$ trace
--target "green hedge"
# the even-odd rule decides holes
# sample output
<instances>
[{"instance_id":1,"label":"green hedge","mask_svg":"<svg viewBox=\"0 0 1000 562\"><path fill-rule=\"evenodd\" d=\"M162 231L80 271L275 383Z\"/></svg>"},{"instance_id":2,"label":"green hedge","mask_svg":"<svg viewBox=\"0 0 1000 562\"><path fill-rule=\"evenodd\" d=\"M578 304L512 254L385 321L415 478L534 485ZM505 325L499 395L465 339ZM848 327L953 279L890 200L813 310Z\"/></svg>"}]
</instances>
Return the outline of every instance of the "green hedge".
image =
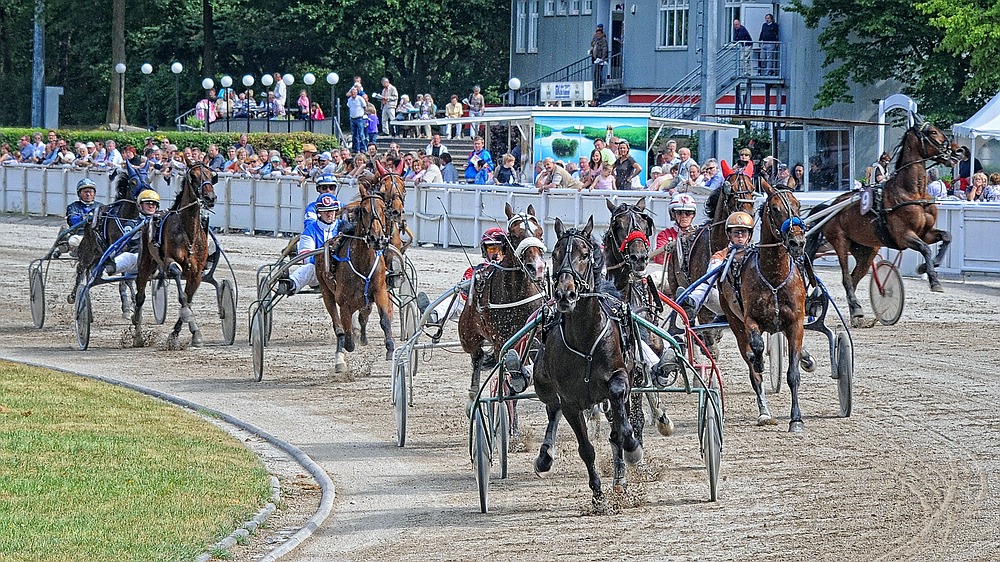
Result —
<instances>
[{"instance_id":1,"label":"green hedge","mask_svg":"<svg viewBox=\"0 0 1000 562\"><path fill-rule=\"evenodd\" d=\"M119 147L133 145L141 150L147 137L152 135L156 140L156 144L162 146L168 140L180 148L188 146L206 151L210 144L216 144L222 149L236 143L239 138L239 133L172 132L115 132L103 130L74 130L64 129L56 131L60 138L65 139L70 146L78 141L83 142L115 140ZM313 143L321 152L339 148L335 136L301 132L293 133L249 133L248 142L257 150L279 150L286 158L293 159L305 143ZM44 139L47 133L46 129L12 128L0 128L0 143L8 143L13 150L17 150L20 137L41 131Z\"/></svg>"}]
</instances>

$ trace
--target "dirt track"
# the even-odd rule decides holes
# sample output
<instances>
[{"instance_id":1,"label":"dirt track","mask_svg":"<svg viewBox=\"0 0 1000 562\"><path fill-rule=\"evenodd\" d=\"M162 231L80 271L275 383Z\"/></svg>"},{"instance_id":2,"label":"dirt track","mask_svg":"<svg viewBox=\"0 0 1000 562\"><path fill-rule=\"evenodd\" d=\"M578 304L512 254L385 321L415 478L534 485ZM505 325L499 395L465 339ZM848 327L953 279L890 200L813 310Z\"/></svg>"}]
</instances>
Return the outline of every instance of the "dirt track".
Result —
<instances>
[{"instance_id":1,"label":"dirt track","mask_svg":"<svg viewBox=\"0 0 1000 562\"><path fill-rule=\"evenodd\" d=\"M289 560L313 561L390 559L613 560L621 559L800 560L996 560L1000 554L1000 463L996 441L1000 425L1000 387L992 370L999 360L995 336L1000 332L1000 282L994 278L945 283L946 294L932 294L923 280L906 280L906 308L897 326L854 330L855 352L854 415L840 419L824 339L807 332L807 343L819 361L817 373L805 375L801 396L807 431L800 435L787 434L788 392L769 397L780 424L759 429L744 364L731 350L732 336L724 340L722 358L727 405L719 503L709 503L707 478L698 450L693 397L675 396L669 403L679 432L672 438L646 437L648 469L632 477L631 498L637 505L608 516L586 516L590 495L571 431L563 429L553 475L541 480L530 471L545 419L538 404L523 403L520 417L528 435L528 452L512 454L510 479L493 483L490 515L479 514L477 491L467 449L468 422L463 410L469 378L467 357L439 350L422 356L405 449L397 449L388 389L388 367L379 336L352 358L353 376L334 376L328 364L332 329L316 295L287 300L278 311L262 383L252 383L246 321L256 267L272 260L288 240L226 236L221 241L236 266L241 293L237 345L224 348L211 292L199 292L195 310L205 333L206 347L179 351L121 349L120 342L126 323L117 311L117 292L106 286L94 290L94 325L90 351L76 352L71 310L65 299L71 275L67 263L55 264L49 274L46 328L32 329L27 286L27 263L47 250L57 231L56 221L0 216L0 264L8 274L0 284L0 299L8 303L0 320L0 356L106 375L165 391L237 416L300 447L326 469L338 486L334 516ZM453 284L466 263L462 252L414 248L409 255L419 270L421 288L434 296ZM161 341L178 313L172 294L166 326L155 327ZM828 271L822 274L841 305L839 281ZM868 311L866 280L859 295ZM607 468L607 446L597 446Z\"/></svg>"}]
</instances>

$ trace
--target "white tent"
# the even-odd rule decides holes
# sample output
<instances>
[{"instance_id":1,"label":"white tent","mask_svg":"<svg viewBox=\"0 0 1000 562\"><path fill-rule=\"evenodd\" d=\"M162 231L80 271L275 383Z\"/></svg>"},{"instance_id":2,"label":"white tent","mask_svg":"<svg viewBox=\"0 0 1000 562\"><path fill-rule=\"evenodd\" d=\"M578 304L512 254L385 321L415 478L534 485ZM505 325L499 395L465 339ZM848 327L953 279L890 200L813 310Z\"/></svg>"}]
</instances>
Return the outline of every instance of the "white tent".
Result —
<instances>
[{"instance_id":1,"label":"white tent","mask_svg":"<svg viewBox=\"0 0 1000 562\"><path fill-rule=\"evenodd\" d=\"M967 137L968 138L1000 139L1000 92L975 114L967 120L961 123L957 123L952 126L952 130L955 136Z\"/></svg>"}]
</instances>

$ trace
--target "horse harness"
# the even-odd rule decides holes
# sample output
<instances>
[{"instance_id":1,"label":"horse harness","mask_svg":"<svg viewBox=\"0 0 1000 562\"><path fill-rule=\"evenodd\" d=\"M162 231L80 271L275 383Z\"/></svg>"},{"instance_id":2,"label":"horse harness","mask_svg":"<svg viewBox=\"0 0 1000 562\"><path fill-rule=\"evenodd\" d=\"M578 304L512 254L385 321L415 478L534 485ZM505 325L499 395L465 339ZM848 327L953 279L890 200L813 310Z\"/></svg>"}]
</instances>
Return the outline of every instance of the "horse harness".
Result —
<instances>
[{"instance_id":1,"label":"horse harness","mask_svg":"<svg viewBox=\"0 0 1000 562\"><path fill-rule=\"evenodd\" d=\"M874 232L883 246L896 250L902 249L895 241L888 228L888 216L898 209L911 205L920 205L925 207L935 203L935 199L916 199L904 201L888 208L885 207L884 182L875 186L871 186L866 189L870 192L872 206L869 211L872 215L872 224Z\"/></svg>"},{"instance_id":2,"label":"horse harness","mask_svg":"<svg viewBox=\"0 0 1000 562\"><path fill-rule=\"evenodd\" d=\"M649 238L653 223L652 217L647 212L643 211L632 205L623 204L618 206L612 214L608 234L613 250L612 254L619 260L617 264L605 268L608 272L624 267L627 263L625 256L625 250L630 243L635 240L640 240L645 243L647 251L650 247ZM615 223L621 216L627 216L629 220L629 229L624 239L619 242L615 234ZM647 229L640 229L638 223L640 218L646 221Z\"/></svg>"}]
</instances>

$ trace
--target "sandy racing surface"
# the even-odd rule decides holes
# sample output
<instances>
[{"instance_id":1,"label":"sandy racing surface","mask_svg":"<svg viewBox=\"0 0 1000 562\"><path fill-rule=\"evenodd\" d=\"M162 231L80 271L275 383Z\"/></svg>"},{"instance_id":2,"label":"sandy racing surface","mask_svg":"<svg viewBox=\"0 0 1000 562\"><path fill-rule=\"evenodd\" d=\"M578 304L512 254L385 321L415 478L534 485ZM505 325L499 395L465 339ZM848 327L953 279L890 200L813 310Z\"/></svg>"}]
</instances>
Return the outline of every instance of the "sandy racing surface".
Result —
<instances>
[{"instance_id":1,"label":"sandy racing surface","mask_svg":"<svg viewBox=\"0 0 1000 562\"><path fill-rule=\"evenodd\" d=\"M804 374L801 396L806 432L787 434L788 390L768 398L779 425L756 428L756 409L743 362L733 353L731 333L721 343L727 408L718 503L709 503L707 474L698 451L695 396L674 395L668 398L678 434L668 438L646 432L646 466L630 473L630 494L612 515L587 516L591 495L571 430L563 423L555 468L545 480L530 471L543 430L544 415L538 403L521 402L520 413L528 451L511 454L509 479L492 483L490 514L479 514L478 494L468 452L468 420L464 413L469 367L465 355L439 350L421 355L405 449L395 447L395 426L389 400L389 372L377 323L370 323L371 345L352 355L353 375L333 375L331 327L318 296L301 294L278 307L263 382L252 382L246 318L257 266L273 261L288 240L230 235L221 239L235 266L240 289L237 345L225 347L210 285L198 290L195 309L207 346L177 351L121 348L127 322L121 318L115 288L106 285L92 291L94 320L89 351L77 352L70 305L65 300L72 276L68 262L54 264L48 276L46 326L39 331L31 326L26 265L48 249L58 229L58 221L0 216L0 267L7 273L0 283L0 356L105 375L164 391L234 415L300 447L323 467L337 484L334 514L289 560L548 560L689 559L726 560L994 560L1000 557L1000 458L996 444L1000 431L997 335L1000 331L1000 281L989 277L947 282L944 294L932 294L923 280L905 279L906 307L898 325L852 330L855 344L854 414L839 418L835 383L830 379L825 337L807 331L807 343L820 364L815 374ZM419 286L433 297L454 284L467 264L461 251L414 248L408 254L419 272ZM289 503L283 524L308 517L318 496L306 494ZM161 343L177 315L175 292L171 292L166 325L153 327ZM597 443L605 484L609 488L609 446ZM838 275L827 269L822 275L843 307ZM866 279L858 296L870 314ZM444 338L457 338L453 325Z\"/></svg>"}]
</instances>

